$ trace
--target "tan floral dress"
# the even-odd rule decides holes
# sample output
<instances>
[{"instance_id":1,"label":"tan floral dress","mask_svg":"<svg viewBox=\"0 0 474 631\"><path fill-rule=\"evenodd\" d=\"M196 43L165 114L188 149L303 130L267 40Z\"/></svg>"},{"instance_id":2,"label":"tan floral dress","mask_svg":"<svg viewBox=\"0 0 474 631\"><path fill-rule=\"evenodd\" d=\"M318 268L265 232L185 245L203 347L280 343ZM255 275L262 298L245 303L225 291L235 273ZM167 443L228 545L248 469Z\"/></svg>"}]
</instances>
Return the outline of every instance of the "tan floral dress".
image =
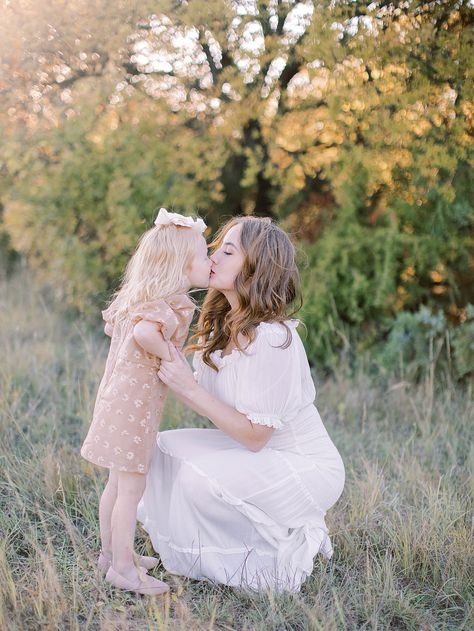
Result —
<instances>
[{"instance_id":1,"label":"tan floral dress","mask_svg":"<svg viewBox=\"0 0 474 631\"><path fill-rule=\"evenodd\" d=\"M146 473L159 427L167 391L167 387L159 378L157 374L160 364L159 358L143 350L136 342L133 335L134 325L140 320L154 322L165 338L181 348L187 337L195 306L186 294L177 294L168 298L147 303L137 308L128 321L116 322L113 305L102 313L104 320L112 325L111 343L104 374L99 387L90 428L81 449L81 455L90 462L109 469L115 468L120 471Z\"/></svg>"}]
</instances>

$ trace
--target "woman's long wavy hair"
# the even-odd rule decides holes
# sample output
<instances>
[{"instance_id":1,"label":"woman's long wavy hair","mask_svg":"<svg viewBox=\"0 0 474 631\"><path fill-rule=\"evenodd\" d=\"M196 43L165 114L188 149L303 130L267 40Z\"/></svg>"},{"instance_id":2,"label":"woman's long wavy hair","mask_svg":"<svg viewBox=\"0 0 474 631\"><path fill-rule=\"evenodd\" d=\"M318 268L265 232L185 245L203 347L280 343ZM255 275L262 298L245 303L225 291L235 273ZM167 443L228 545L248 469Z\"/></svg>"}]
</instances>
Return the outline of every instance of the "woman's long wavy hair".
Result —
<instances>
[{"instance_id":1,"label":"woman's long wavy hair","mask_svg":"<svg viewBox=\"0 0 474 631\"><path fill-rule=\"evenodd\" d=\"M202 237L199 231L189 227L178 226L172 224L160 227L153 227L142 235L135 251L127 265L121 285L113 297L111 303L116 310L116 321L127 318L137 305L163 298L179 293L185 293L189 288L187 276L187 269L197 249L199 241Z\"/></svg>"},{"instance_id":2,"label":"woman's long wavy hair","mask_svg":"<svg viewBox=\"0 0 474 631\"><path fill-rule=\"evenodd\" d=\"M283 322L301 309L302 303L299 276L296 260L296 250L288 235L270 219L246 216L233 218L221 227L210 247L214 251L220 247L228 230L236 225L241 224L240 245L245 256L242 269L235 279L235 288L238 298L238 307L233 313L225 295L218 290L210 288L205 298L195 332L186 351L202 351L203 361L214 370L218 370L210 356L213 351L225 348L230 340L236 348L243 351L238 339L240 333L252 343L256 335L256 327L262 322ZM287 330L287 338L283 346L287 347L291 341L291 333L288 327L284 325Z\"/></svg>"}]
</instances>

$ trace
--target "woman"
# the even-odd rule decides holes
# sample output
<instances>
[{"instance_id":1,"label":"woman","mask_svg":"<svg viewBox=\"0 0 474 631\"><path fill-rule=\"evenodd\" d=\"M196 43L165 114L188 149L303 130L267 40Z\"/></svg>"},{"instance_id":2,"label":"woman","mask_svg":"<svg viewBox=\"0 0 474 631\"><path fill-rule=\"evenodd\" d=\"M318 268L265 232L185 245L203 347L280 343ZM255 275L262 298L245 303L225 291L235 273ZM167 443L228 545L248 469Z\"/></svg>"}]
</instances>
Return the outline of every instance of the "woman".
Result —
<instances>
[{"instance_id":1,"label":"woman","mask_svg":"<svg viewBox=\"0 0 474 631\"><path fill-rule=\"evenodd\" d=\"M172 573L239 587L297 591L312 570L314 556L319 552L329 558L333 552L323 516L339 497L344 486L344 465L314 406L315 390L304 348L296 329L299 321L288 319L288 310L298 297L298 275L294 249L287 234L266 218L242 217L232 219L222 228L214 244L210 285L197 326L193 374L183 355L171 347L172 361L162 361L159 375L181 401L197 413L209 418L217 429L182 429L160 432L138 515L166 569Z\"/></svg>"}]
</instances>

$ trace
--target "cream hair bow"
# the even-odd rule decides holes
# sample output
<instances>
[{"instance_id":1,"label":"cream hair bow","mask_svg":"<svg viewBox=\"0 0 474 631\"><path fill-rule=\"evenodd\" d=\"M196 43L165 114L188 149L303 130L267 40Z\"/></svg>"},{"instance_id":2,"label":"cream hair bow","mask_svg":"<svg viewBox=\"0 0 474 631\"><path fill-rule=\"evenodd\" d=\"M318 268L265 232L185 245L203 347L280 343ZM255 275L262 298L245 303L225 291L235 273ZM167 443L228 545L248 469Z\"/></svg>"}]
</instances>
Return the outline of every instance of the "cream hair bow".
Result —
<instances>
[{"instance_id":1,"label":"cream hair bow","mask_svg":"<svg viewBox=\"0 0 474 631\"><path fill-rule=\"evenodd\" d=\"M199 230L202 234L206 229L206 223L200 218L193 219L192 217L187 217L177 213L168 212L165 208L160 208L158 215L154 222L155 226L160 227L171 224L175 225L187 227Z\"/></svg>"}]
</instances>

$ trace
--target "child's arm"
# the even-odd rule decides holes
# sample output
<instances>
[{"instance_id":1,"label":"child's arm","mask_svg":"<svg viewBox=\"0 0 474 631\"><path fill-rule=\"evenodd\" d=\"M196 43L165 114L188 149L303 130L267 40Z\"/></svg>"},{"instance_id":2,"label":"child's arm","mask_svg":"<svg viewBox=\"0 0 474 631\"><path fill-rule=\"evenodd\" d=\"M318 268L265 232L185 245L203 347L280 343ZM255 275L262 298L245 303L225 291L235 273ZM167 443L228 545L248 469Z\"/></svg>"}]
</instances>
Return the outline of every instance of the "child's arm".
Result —
<instances>
[{"instance_id":1,"label":"child's arm","mask_svg":"<svg viewBox=\"0 0 474 631\"><path fill-rule=\"evenodd\" d=\"M171 360L168 344L161 333L157 328L156 323L144 320L140 320L134 327L133 333L135 340L145 351L154 355L162 359Z\"/></svg>"},{"instance_id":2,"label":"child's arm","mask_svg":"<svg viewBox=\"0 0 474 631\"><path fill-rule=\"evenodd\" d=\"M109 336L112 337L113 327L112 323L106 322L104 329L104 333Z\"/></svg>"}]
</instances>

